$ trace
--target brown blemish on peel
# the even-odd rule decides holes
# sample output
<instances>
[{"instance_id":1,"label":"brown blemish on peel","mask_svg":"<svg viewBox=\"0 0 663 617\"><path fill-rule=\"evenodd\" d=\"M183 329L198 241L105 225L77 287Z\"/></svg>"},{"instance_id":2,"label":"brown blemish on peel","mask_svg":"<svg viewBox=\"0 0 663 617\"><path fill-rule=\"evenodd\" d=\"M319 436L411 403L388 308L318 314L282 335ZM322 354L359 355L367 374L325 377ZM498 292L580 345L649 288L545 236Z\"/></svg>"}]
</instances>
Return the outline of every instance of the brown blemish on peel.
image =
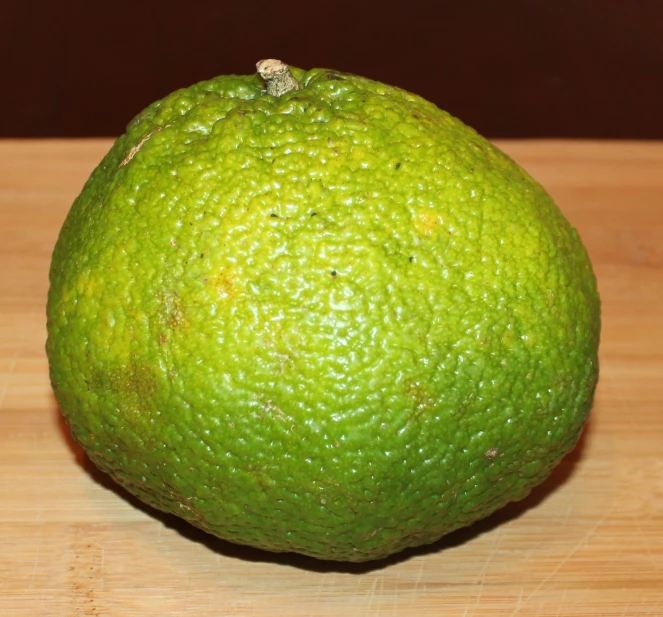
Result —
<instances>
[{"instance_id":1,"label":"brown blemish on peel","mask_svg":"<svg viewBox=\"0 0 663 617\"><path fill-rule=\"evenodd\" d=\"M162 130L162 127L157 127L146 135L133 147L129 151L127 155L123 161L119 165L120 168L125 165L132 160L146 142L150 139L152 135Z\"/></svg>"}]
</instances>

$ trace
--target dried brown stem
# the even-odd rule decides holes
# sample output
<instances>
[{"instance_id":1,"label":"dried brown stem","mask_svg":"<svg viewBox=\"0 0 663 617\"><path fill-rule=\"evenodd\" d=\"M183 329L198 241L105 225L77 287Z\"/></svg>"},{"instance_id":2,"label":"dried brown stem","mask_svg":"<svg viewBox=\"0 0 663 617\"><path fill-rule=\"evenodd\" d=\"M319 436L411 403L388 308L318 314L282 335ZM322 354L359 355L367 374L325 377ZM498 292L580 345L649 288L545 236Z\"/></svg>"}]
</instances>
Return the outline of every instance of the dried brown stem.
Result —
<instances>
[{"instance_id":1,"label":"dried brown stem","mask_svg":"<svg viewBox=\"0 0 663 617\"><path fill-rule=\"evenodd\" d=\"M256 65L258 72L265 82L267 93L273 96L279 97L289 91L294 90L301 89L302 85L296 80L290 71L289 66L279 60L273 59L260 60Z\"/></svg>"}]
</instances>

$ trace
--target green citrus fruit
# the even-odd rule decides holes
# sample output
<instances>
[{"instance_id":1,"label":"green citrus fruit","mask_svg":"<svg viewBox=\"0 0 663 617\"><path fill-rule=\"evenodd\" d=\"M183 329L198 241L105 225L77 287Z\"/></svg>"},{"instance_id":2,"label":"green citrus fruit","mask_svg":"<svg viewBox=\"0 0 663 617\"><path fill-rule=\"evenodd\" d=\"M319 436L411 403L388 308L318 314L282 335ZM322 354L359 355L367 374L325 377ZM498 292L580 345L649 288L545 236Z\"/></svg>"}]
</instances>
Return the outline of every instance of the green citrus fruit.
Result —
<instances>
[{"instance_id":1,"label":"green citrus fruit","mask_svg":"<svg viewBox=\"0 0 663 617\"><path fill-rule=\"evenodd\" d=\"M433 541L527 495L575 444L589 413L598 375L599 301L591 264L578 235L540 185L503 153L458 120L411 93L370 80L333 71L291 69L296 82L284 83L278 75L222 76L173 93L139 113L98 166L73 204L55 247L50 274L47 347L53 387L71 432L95 464L143 501L228 540L274 551L294 551L324 559L365 561Z\"/></svg>"}]
</instances>

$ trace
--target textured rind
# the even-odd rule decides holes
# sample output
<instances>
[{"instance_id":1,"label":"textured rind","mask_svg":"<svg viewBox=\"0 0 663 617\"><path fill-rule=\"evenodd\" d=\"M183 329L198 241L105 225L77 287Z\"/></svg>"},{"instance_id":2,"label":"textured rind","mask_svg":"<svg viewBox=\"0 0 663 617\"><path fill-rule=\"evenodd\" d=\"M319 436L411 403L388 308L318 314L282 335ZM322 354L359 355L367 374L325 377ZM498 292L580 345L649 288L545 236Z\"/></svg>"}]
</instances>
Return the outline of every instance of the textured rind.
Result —
<instances>
[{"instance_id":1,"label":"textured rind","mask_svg":"<svg viewBox=\"0 0 663 617\"><path fill-rule=\"evenodd\" d=\"M258 77L223 76L176 92L137 115L94 172L70 210L54 251L50 276L47 349L53 387L71 432L96 464L142 500L228 540L274 551L294 551L325 559L364 561L430 542L528 494L575 444L589 413L598 376L599 302L591 264L578 236L543 189L504 154L459 121L414 95L376 82L328 70L292 70L305 87L276 98L266 95Z\"/></svg>"}]
</instances>

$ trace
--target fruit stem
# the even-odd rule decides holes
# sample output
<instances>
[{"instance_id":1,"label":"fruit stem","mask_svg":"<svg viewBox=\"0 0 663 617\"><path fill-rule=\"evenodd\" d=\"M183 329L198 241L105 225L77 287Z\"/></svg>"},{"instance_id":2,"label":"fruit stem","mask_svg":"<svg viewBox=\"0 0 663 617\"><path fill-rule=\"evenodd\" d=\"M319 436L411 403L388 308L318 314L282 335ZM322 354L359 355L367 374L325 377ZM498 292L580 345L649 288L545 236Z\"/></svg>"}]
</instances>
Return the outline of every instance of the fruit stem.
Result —
<instances>
[{"instance_id":1,"label":"fruit stem","mask_svg":"<svg viewBox=\"0 0 663 617\"><path fill-rule=\"evenodd\" d=\"M265 82L267 93L275 97L279 97L289 91L301 89L302 85L295 79L290 70L288 65L276 59L267 59L259 61L256 65L258 72Z\"/></svg>"}]
</instances>

